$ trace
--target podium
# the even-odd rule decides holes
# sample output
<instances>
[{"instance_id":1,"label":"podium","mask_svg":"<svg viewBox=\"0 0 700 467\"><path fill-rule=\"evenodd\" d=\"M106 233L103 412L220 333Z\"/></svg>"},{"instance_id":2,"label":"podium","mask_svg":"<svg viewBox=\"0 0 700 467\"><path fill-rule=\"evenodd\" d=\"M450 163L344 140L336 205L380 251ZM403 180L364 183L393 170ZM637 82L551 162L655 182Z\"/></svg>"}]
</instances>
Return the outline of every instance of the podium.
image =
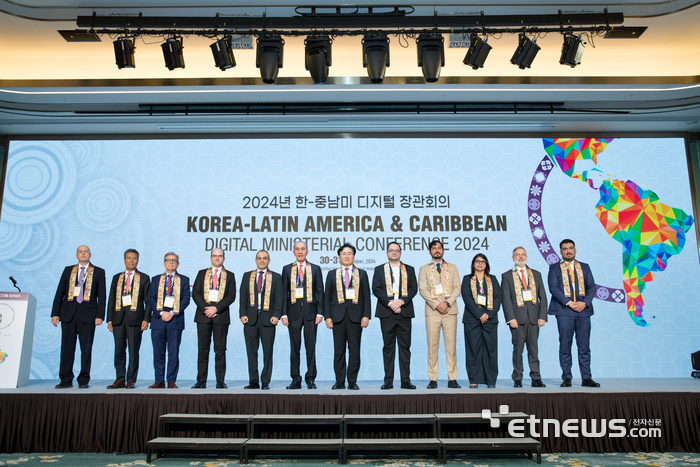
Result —
<instances>
[{"instance_id":1,"label":"podium","mask_svg":"<svg viewBox=\"0 0 700 467\"><path fill-rule=\"evenodd\" d=\"M26 386L29 381L31 362L37 300L30 293L10 292L0 292L0 388L13 388Z\"/></svg>"}]
</instances>

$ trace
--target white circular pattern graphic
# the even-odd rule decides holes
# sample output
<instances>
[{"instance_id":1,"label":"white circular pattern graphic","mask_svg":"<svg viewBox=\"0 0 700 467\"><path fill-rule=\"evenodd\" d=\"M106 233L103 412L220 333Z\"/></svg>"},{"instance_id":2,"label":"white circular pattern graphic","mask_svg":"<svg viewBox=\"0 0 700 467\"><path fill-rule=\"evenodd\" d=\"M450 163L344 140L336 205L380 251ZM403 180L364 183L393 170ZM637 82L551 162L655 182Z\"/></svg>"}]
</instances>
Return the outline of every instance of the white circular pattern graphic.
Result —
<instances>
[{"instance_id":1,"label":"white circular pattern graphic","mask_svg":"<svg viewBox=\"0 0 700 467\"><path fill-rule=\"evenodd\" d=\"M108 178L103 178L88 183L82 190L78 196L77 203L77 218L85 227L95 231L109 231L119 227L126 220L130 210L130 196L127 188L119 182Z\"/></svg>"},{"instance_id":2,"label":"white circular pattern graphic","mask_svg":"<svg viewBox=\"0 0 700 467\"><path fill-rule=\"evenodd\" d=\"M91 172L97 167L105 148L104 142L100 141L67 141L63 143L73 155L75 160L77 169L80 175L85 175Z\"/></svg>"},{"instance_id":3,"label":"white circular pattern graphic","mask_svg":"<svg viewBox=\"0 0 700 467\"><path fill-rule=\"evenodd\" d=\"M8 222L2 222L0 225L0 245L3 245L0 249L0 261L5 261L10 259L22 252L29 242L31 234L33 229L31 225L19 225Z\"/></svg>"},{"instance_id":4,"label":"white circular pattern graphic","mask_svg":"<svg viewBox=\"0 0 700 467\"><path fill-rule=\"evenodd\" d=\"M60 322L58 328L54 327L49 318L51 310L47 308L42 309L38 309L36 315L43 318L36 319L34 334L34 341L33 352L36 354L51 354L60 349L61 337L61 333Z\"/></svg>"},{"instance_id":5,"label":"white circular pattern graphic","mask_svg":"<svg viewBox=\"0 0 700 467\"><path fill-rule=\"evenodd\" d=\"M58 224L54 219L35 224L32 228L27 244L20 253L7 261L8 268L23 271L34 270L40 268L52 259L58 249L60 234Z\"/></svg>"},{"instance_id":6,"label":"white circular pattern graphic","mask_svg":"<svg viewBox=\"0 0 700 467\"><path fill-rule=\"evenodd\" d=\"M12 324L16 318L14 309L10 305L6 303L0 303L0 330L9 328Z\"/></svg>"},{"instance_id":7,"label":"white circular pattern graphic","mask_svg":"<svg viewBox=\"0 0 700 467\"><path fill-rule=\"evenodd\" d=\"M3 204L3 220L18 224L33 224L47 219L59 212L71 197L76 184L76 168L73 156L62 144L39 142L20 142L12 145L8 158L7 174Z\"/></svg>"}]
</instances>

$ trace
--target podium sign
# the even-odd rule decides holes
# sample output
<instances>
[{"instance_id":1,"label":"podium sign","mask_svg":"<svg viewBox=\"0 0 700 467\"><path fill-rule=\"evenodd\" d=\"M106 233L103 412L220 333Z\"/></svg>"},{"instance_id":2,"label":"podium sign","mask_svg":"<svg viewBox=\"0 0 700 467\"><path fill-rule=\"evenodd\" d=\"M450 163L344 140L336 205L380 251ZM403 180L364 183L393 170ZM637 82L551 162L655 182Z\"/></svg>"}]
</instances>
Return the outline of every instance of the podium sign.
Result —
<instances>
[{"instance_id":1,"label":"podium sign","mask_svg":"<svg viewBox=\"0 0 700 467\"><path fill-rule=\"evenodd\" d=\"M33 339L37 301L35 297L28 293L10 292L0 292L0 388L13 388L27 386L30 373Z\"/></svg>"}]
</instances>

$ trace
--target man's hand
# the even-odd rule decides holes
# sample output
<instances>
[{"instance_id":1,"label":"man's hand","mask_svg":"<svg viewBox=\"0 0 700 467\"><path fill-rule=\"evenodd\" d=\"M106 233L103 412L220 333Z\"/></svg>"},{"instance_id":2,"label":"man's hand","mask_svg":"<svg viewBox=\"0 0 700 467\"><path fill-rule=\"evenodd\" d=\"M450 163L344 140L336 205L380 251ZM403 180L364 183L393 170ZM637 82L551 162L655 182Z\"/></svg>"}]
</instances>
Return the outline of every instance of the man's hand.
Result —
<instances>
[{"instance_id":1,"label":"man's hand","mask_svg":"<svg viewBox=\"0 0 700 467\"><path fill-rule=\"evenodd\" d=\"M436 310L440 313L444 315L447 314L449 308L447 304L447 302L441 302L436 308Z\"/></svg>"},{"instance_id":2,"label":"man's hand","mask_svg":"<svg viewBox=\"0 0 700 467\"><path fill-rule=\"evenodd\" d=\"M570 308L577 312L580 312L584 310L586 306L584 302L570 302L569 305Z\"/></svg>"},{"instance_id":3,"label":"man's hand","mask_svg":"<svg viewBox=\"0 0 700 467\"><path fill-rule=\"evenodd\" d=\"M541 327L545 325L546 321L543 319L538 319L538 327Z\"/></svg>"},{"instance_id":4,"label":"man's hand","mask_svg":"<svg viewBox=\"0 0 700 467\"><path fill-rule=\"evenodd\" d=\"M512 329L518 329L518 325L517 320L514 319L510 321L509 324Z\"/></svg>"},{"instance_id":5,"label":"man's hand","mask_svg":"<svg viewBox=\"0 0 700 467\"><path fill-rule=\"evenodd\" d=\"M490 316L486 313L485 313L479 318L481 323L484 324L488 321L489 317Z\"/></svg>"},{"instance_id":6,"label":"man's hand","mask_svg":"<svg viewBox=\"0 0 700 467\"><path fill-rule=\"evenodd\" d=\"M399 313L401 312L401 308L404 304L404 301L400 299L396 299L398 300L392 300L389 302L389 306L391 310L395 313Z\"/></svg>"},{"instance_id":7,"label":"man's hand","mask_svg":"<svg viewBox=\"0 0 700 467\"><path fill-rule=\"evenodd\" d=\"M332 329L333 329L333 322L331 318L328 318L324 321L326 321L326 324L327 328Z\"/></svg>"},{"instance_id":8,"label":"man's hand","mask_svg":"<svg viewBox=\"0 0 700 467\"><path fill-rule=\"evenodd\" d=\"M361 321L361 326L362 328L366 328L368 326L369 322L369 318L365 317L363 317Z\"/></svg>"},{"instance_id":9,"label":"man's hand","mask_svg":"<svg viewBox=\"0 0 700 467\"><path fill-rule=\"evenodd\" d=\"M166 311L161 315L161 319L165 322L169 322L171 321L173 317L173 313Z\"/></svg>"},{"instance_id":10,"label":"man's hand","mask_svg":"<svg viewBox=\"0 0 700 467\"><path fill-rule=\"evenodd\" d=\"M95 326L98 326L102 324L103 323L103 319L96 318L95 321Z\"/></svg>"},{"instance_id":11,"label":"man's hand","mask_svg":"<svg viewBox=\"0 0 700 467\"><path fill-rule=\"evenodd\" d=\"M109 322L107 326L108 330L111 332L113 332L113 327L111 322Z\"/></svg>"},{"instance_id":12,"label":"man's hand","mask_svg":"<svg viewBox=\"0 0 700 467\"><path fill-rule=\"evenodd\" d=\"M59 316L52 316L51 318L52 324L56 327L58 326L59 320L60 322Z\"/></svg>"},{"instance_id":13,"label":"man's hand","mask_svg":"<svg viewBox=\"0 0 700 467\"><path fill-rule=\"evenodd\" d=\"M241 317L240 319L243 324L247 324L248 322L248 317L246 316Z\"/></svg>"},{"instance_id":14,"label":"man's hand","mask_svg":"<svg viewBox=\"0 0 700 467\"><path fill-rule=\"evenodd\" d=\"M141 331L146 331L148 329L149 323L148 321L142 321L141 327Z\"/></svg>"},{"instance_id":15,"label":"man's hand","mask_svg":"<svg viewBox=\"0 0 700 467\"><path fill-rule=\"evenodd\" d=\"M284 326L289 326L289 321L287 317L285 316L286 317L282 317L281 320Z\"/></svg>"},{"instance_id":16,"label":"man's hand","mask_svg":"<svg viewBox=\"0 0 700 467\"><path fill-rule=\"evenodd\" d=\"M322 320L323 322L323 316L321 315L316 315L316 317L315 324L317 325L321 323Z\"/></svg>"},{"instance_id":17,"label":"man's hand","mask_svg":"<svg viewBox=\"0 0 700 467\"><path fill-rule=\"evenodd\" d=\"M270 320L271 324L276 325L277 325L277 324L279 320L279 318L275 317L271 317Z\"/></svg>"},{"instance_id":18,"label":"man's hand","mask_svg":"<svg viewBox=\"0 0 700 467\"><path fill-rule=\"evenodd\" d=\"M205 306L204 312L207 317L211 319L216 317L217 315L217 310L215 306L207 306L206 308Z\"/></svg>"}]
</instances>

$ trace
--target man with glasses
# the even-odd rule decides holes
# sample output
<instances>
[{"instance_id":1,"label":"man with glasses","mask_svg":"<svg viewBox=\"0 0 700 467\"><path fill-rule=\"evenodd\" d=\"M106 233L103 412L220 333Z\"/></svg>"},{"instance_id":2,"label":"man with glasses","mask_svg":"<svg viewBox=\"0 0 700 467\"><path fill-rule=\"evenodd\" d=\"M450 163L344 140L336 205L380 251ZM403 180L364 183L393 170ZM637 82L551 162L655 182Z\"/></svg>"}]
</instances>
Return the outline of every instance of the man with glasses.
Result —
<instances>
[{"instance_id":1,"label":"man with glasses","mask_svg":"<svg viewBox=\"0 0 700 467\"><path fill-rule=\"evenodd\" d=\"M229 307L236 299L236 286L234 273L226 270L223 266L225 255L222 249L216 248L211 251L211 268L200 270L195 280L192 291L192 297L197 307L194 320L197 324L198 348L198 366L197 381L192 388L199 389L206 388L211 340L213 335L215 359L216 388L223 389L228 388L224 382L226 370L226 344L230 320Z\"/></svg>"},{"instance_id":2,"label":"man with glasses","mask_svg":"<svg viewBox=\"0 0 700 467\"><path fill-rule=\"evenodd\" d=\"M381 389L393 389L395 354L397 342L399 349L399 364L402 389L417 389L410 381L410 371L412 320L415 316L412 300L418 290L414 267L401 263L401 246L395 242L390 242L387 251L388 262L375 268L373 277L372 290L377 299L377 305L375 316L380 319L380 324L384 343L383 350L383 357L385 377Z\"/></svg>"},{"instance_id":3,"label":"man with glasses","mask_svg":"<svg viewBox=\"0 0 700 467\"><path fill-rule=\"evenodd\" d=\"M166 348L168 357L167 368L167 388L177 388L176 382L179 369L179 349L183 331L185 327L184 312L190 302L190 293L189 278L176 272L179 265L179 256L172 252L167 252L164 258L165 273L151 277L151 285L148 296L148 302L152 311L151 328L155 376L155 383L148 388L161 389L166 387Z\"/></svg>"}]
</instances>

